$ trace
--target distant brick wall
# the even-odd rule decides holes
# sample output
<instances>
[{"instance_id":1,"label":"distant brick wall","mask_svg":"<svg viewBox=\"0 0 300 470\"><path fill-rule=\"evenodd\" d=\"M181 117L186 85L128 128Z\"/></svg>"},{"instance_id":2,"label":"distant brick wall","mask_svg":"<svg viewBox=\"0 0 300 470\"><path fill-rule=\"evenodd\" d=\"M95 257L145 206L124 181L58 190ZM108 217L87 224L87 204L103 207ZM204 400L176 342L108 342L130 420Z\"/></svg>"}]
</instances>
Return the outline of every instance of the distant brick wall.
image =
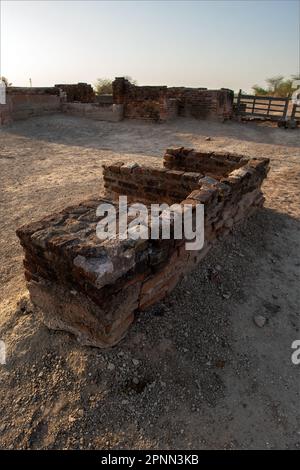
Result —
<instances>
[{"instance_id":1,"label":"distant brick wall","mask_svg":"<svg viewBox=\"0 0 300 470\"><path fill-rule=\"evenodd\" d=\"M90 118L94 120L104 121L117 122L123 119L123 105L119 105L106 103L62 103L62 111L67 114L83 117Z\"/></svg>"},{"instance_id":2,"label":"distant brick wall","mask_svg":"<svg viewBox=\"0 0 300 470\"><path fill-rule=\"evenodd\" d=\"M175 87L167 90L167 96L170 98L178 98L179 113L181 116L192 117L199 119L227 119L231 117L233 108L233 91L225 89L215 90L210 90L203 88L179 88Z\"/></svg>"},{"instance_id":3,"label":"distant brick wall","mask_svg":"<svg viewBox=\"0 0 300 470\"><path fill-rule=\"evenodd\" d=\"M113 84L113 102L119 104L124 104L124 118L136 119L151 120L157 121L160 120L161 107L163 103L166 87L146 86L142 87L133 85L127 80L123 78L116 78Z\"/></svg>"},{"instance_id":4,"label":"distant brick wall","mask_svg":"<svg viewBox=\"0 0 300 470\"><path fill-rule=\"evenodd\" d=\"M58 84L54 86L60 89L66 93L66 102L74 102L91 103L96 101L96 96L92 86L86 83L80 83L76 84Z\"/></svg>"},{"instance_id":5,"label":"distant brick wall","mask_svg":"<svg viewBox=\"0 0 300 470\"><path fill-rule=\"evenodd\" d=\"M12 122L12 109L11 100L7 100L6 104L0 104L0 126L3 125L11 124Z\"/></svg>"},{"instance_id":6,"label":"distant brick wall","mask_svg":"<svg viewBox=\"0 0 300 470\"><path fill-rule=\"evenodd\" d=\"M190 117L194 117L200 119L217 119L222 120L230 118L232 114L233 104L233 92L227 89L213 90L208 90L204 88L193 88L175 87L169 88L165 86L137 86L132 84L126 79L119 77L113 83L113 95L114 103L119 103L124 105L124 118L151 120L158 121L171 119L177 115Z\"/></svg>"},{"instance_id":7,"label":"distant brick wall","mask_svg":"<svg viewBox=\"0 0 300 470\"><path fill-rule=\"evenodd\" d=\"M15 120L24 119L35 116L41 116L41 115L54 113L60 111L60 102L59 89L52 87L41 88L33 87L8 87L6 90L6 95L7 109L9 109L11 121Z\"/></svg>"}]
</instances>

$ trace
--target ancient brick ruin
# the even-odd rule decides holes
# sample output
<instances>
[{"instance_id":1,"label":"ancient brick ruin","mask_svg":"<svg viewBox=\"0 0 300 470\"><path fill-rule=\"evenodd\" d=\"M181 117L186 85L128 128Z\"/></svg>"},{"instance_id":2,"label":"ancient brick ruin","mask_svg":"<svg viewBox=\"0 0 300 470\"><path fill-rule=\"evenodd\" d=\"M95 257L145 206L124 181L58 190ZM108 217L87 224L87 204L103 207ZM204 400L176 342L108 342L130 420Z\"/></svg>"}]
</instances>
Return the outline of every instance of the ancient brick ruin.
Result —
<instances>
[{"instance_id":1,"label":"ancient brick ruin","mask_svg":"<svg viewBox=\"0 0 300 470\"><path fill-rule=\"evenodd\" d=\"M82 104L95 101L95 95L91 85L81 83L70 85L57 85L53 87L6 87L6 104L0 104L0 125L10 124L14 121L50 114L64 112L63 107L66 101L75 101Z\"/></svg>"},{"instance_id":2,"label":"ancient brick ruin","mask_svg":"<svg viewBox=\"0 0 300 470\"><path fill-rule=\"evenodd\" d=\"M231 118L233 113L233 92L227 89L211 90L204 88L193 88L158 86L137 86L122 78L116 78L113 84L113 96L96 96L92 86L86 83L70 84L58 84L53 87L7 87L6 92L6 104L0 104L0 125L9 124L16 120L52 113L62 112L71 115L99 120L117 122L125 118L162 122L167 121L179 116L184 117L193 117L199 119L225 120Z\"/></svg>"},{"instance_id":3,"label":"ancient brick ruin","mask_svg":"<svg viewBox=\"0 0 300 470\"><path fill-rule=\"evenodd\" d=\"M227 89L213 90L209 90L205 88L193 88L158 86L136 86L121 76L113 82L113 102L124 106L124 118L164 121L171 119L177 116L192 117L199 119L212 119L223 120L231 118L233 110L233 91Z\"/></svg>"},{"instance_id":4,"label":"ancient brick ruin","mask_svg":"<svg viewBox=\"0 0 300 470\"><path fill-rule=\"evenodd\" d=\"M79 83L77 84L56 84L55 87L59 89L65 93L66 101L69 102L92 103L95 102L96 96L93 88L90 84L84 83Z\"/></svg>"},{"instance_id":5,"label":"ancient brick ruin","mask_svg":"<svg viewBox=\"0 0 300 470\"><path fill-rule=\"evenodd\" d=\"M40 88L32 87L6 87L6 104L0 104L0 124L9 124L16 120L39 116L46 114L61 112L61 98L59 89L54 87L44 87Z\"/></svg>"},{"instance_id":6,"label":"ancient brick ruin","mask_svg":"<svg viewBox=\"0 0 300 470\"><path fill-rule=\"evenodd\" d=\"M106 194L102 197L87 201L20 228L17 233L25 252L25 276L32 301L42 319L50 328L66 330L74 334L82 344L105 348L114 345L123 337L134 318L134 313L145 309L164 298L176 285L184 274L195 267L203 258L218 239L229 233L233 226L262 206L264 200L261 190L261 185L268 172L269 160L264 158L253 158L222 152L198 152L191 149L179 148L166 150L163 167L153 167L123 162L104 165L103 174ZM102 201L115 201L119 195L127 195L130 201L158 202L189 204L194 207L201 202L205 206L205 243L200 251L187 251L184 239L137 239L110 239L102 241L96 236L96 225L100 219L95 212Z\"/></svg>"}]
</instances>

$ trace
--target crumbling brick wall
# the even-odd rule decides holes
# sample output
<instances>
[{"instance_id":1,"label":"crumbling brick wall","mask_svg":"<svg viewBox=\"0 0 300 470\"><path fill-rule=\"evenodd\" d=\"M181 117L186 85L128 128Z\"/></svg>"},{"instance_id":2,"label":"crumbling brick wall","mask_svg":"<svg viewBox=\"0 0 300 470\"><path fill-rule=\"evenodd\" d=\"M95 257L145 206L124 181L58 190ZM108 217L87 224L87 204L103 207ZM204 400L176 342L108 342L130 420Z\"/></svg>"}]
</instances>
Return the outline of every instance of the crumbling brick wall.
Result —
<instances>
[{"instance_id":1,"label":"crumbling brick wall","mask_svg":"<svg viewBox=\"0 0 300 470\"><path fill-rule=\"evenodd\" d=\"M6 97L7 109L9 109L11 117L11 121L20 119L24 119L35 116L41 116L41 115L54 113L60 111L60 102L59 89L54 87L8 87L6 90Z\"/></svg>"},{"instance_id":2,"label":"crumbling brick wall","mask_svg":"<svg viewBox=\"0 0 300 470\"><path fill-rule=\"evenodd\" d=\"M170 149L165 153L165 163L170 164L170 155L180 170L147 167L136 164L115 163L104 166L104 179L107 195L128 195L130 200L161 203L165 200L170 204L181 200L179 204L188 204L194 208L200 203L204 205L204 245L200 250L190 251L186 249L184 238L179 240L172 236L168 239L113 239L100 240L96 234L96 226L102 216L97 215L97 208L100 203L112 201L100 197L68 208L34 223L21 227L17 232L25 253L24 265L27 284L36 311L50 328L67 330L75 334L81 343L101 347L108 347L118 342L124 335L133 319L135 310L143 310L160 300L174 288L184 274L193 268L207 253L216 241L228 233L237 222L250 215L263 204L264 199L261 190L261 185L268 172L269 160L224 153L223 158L219 152L216 167L213 155L184 148ZM190 172L191 167L202 171ZM165 215L163 211L160 216L161 223ZM115 204L117 216L119 216L118 208Z\"/></svg>"},{"instance_id":3,"label":"crumbling brick wall","mask_svg":"<svg viewBox=\"0 0 300 470\"><path fill-rule=\"evenodd\" d=\"M162 168L155 168L147 166L141 166L135 163L117 162L113 164L103 166L103 170L104 186L106 191L105 196L115 200L120 194L127 194L129 202L144 202L142 203L162 202L170 204L182 201L191 192L199 186L199 181L201 173L170 170Z\"/></svg>"},{"instance_id":4,"label":"crumbling brick wall","mask_svg":"<svg viewBox=\"0 0 300 470\"><path fill-rule=\"evenodd\" d=\"M212 175L214 178L218 178L226 176L232 171L246 164L249 160L249 158L241 155L222 151L196 151L182 147L181 148L167 149L165 154L163 163L164 167L172 170L176 170L180 171L184 170L194 172L200 172L208 176Z\"/></svg>"},{"instance_id":5,"label":"crumbling brick wall","mask_svg":"<svg viewBox=\"0 0 300 470\"><path fill-rule=\"evenodd\" d=\"M123 116L123 111L111 105L101 105L100 103L95 107L91 106L95 101L95 95L93 89L90 84L81 83L74 85L58 85L54 87L6 87L6 105L0 105L0 125L8 124L16 120L64 111L78 115L84 115L98 119L117 121L121 120ZM78 101L83 107L79 109L75 108L70 109L71 103L63 109L64 99L63 94L65 94L68 101L75 105L74 101ZM90 106L87 110L83 103L89 103Z\"/></svg>"},{"instance_id":6,"label":"crumbling brick wall","mask_svg":"<svg viewBox=\"0 0 300 470\"><path fill-rule=\"evenodd\" d=\"M73 102L92 103L96 101L96 96L93 88L90 84L84 83L80 83L76 84L58 84L54 86L66 93L66 102Z\"/></svg>"},{"instance_id":7,"label":"crumbling brick wall","mask_svg":"<svg viewBox=\"0 0 300 470\"><path fill-rule=\"evenodd\" d=\"M95 103L80 103L76 102L72 103L66 102L68 103L62 103L62 111L67 114L81 117L90 118L94 120L116 122L120 122L123 118L123 106L114 104L104 103L99 102Z\"/></svg>"},{"instance_id":8,"label":"crumbling brick wall","mask_svg":"<svg viewBox=\"0 0 300 470\"><path fill-rule=\"evenodd\" d=\"M3 125L11 124L13 120L12 115L12 105L11 100L7 100L6 103L7 104L0 104L0 126Z\"/></svg>"},{"instance_id":9,"label":"crumbling brick wall","mask_svg":"<svg viewBox=\"0 0 300 470\"><path fill-rule=\"evenodd\" d=\"M168 98L177 98L178 102L179 112L180 116L193 117L199 119L228 119L232 116L233 104L233 99L234 95L232 91L227 89L214 90L210 90L203 88L179 88L176 87L168 89L167 94Z\"/></svg>"},{"instance_id":10,"label":"crumbling brick wall","mask_svg":"<svg viewBox=\"0 0 300 470\"><path fill-rule=\"evenodd\" d=\"M123 77L118 77L113 83L113 95L114 103L124 104L124 117L133 119L156 120L166 120L172 118L176 115L194 117L198 119L218 119L223 120L232 117L233 101L233 92L227 89L213 90L208 90L205 88L195 88L156 86L137 86L131 83Z\"/></svg>"},{"instance_id":11,"label":"crumbling brick wall","mask_svg":"<svg viewBox=\"0 0 300 470\"><path fill-rule=\"evenodd\" d=\"M167 87L159 86L146 86L142 87L134 85L124 78L120 77L115 79L113 83L113 100L115 104L124 104L124 117L133 119L156 120L156 121L160 120L161 107L164 100L164 92Z\"/></svg>"}]
</instances>

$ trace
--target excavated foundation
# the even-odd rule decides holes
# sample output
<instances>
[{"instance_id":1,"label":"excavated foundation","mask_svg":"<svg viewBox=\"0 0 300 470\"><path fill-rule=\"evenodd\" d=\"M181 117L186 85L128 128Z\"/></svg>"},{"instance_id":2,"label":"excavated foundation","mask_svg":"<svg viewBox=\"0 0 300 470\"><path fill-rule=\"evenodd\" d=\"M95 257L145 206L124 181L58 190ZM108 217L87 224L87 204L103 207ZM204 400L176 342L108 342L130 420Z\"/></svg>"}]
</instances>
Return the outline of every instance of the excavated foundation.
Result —
<instances>
[{"instance_id":1,"label":"excavated foundation","mask_svg":"<svg viewBox=\"0 0 300 470\"><path fill-rule=\"evenodd\" d=\"M164 167L148 167L133 163L115 163L104 166L103 174L106 193L104 197L86 201L45 218L38 222L21 227L17 232L25 253L24 265L27 284L32 301L43 322L50 328L72 332L82 344L106 348L118 343L126 333L136 311L145 309L162 299L174 288L183 275L195 267L219 238L229 233L234 225L263 205L264 199L261 190L262 183L268 172L269 160L265 158L250 158L234 154L215 152L196 152L190 148L167 149L164 159ZM119 209L117 202L120 195L127 195L128 202L159 203L176 203L193 205L204 204L204 245L200 251L190 251L186 249L185 239L136 239L115 239L99 240L96 231L97 225L101 219L96 210L102 203L114 202L118 223Z\"/></svg>"}]
</instances>

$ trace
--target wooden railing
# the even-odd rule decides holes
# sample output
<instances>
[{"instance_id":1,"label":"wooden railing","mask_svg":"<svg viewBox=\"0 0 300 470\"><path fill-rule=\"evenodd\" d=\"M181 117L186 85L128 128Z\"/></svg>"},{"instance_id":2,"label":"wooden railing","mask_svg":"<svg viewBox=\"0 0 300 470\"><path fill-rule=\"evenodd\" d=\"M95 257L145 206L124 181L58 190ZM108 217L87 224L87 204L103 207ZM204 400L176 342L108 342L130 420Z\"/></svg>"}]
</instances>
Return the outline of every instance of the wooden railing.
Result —
<instances>
[{"instance_id":1,"label":"wooden railing","mask_svg":"<svg viewBox=\"0 0 300 470\"><path fill-rule=\"evenodd\" d=\"M260 96L244 94L240 90L237 98L236 107L236 114L239 116L251 117L256 118L260 118L268 120L277 121L286 120L289 102L289 98L284 98L269 96Z\"/></svg>"}]
</instances>

